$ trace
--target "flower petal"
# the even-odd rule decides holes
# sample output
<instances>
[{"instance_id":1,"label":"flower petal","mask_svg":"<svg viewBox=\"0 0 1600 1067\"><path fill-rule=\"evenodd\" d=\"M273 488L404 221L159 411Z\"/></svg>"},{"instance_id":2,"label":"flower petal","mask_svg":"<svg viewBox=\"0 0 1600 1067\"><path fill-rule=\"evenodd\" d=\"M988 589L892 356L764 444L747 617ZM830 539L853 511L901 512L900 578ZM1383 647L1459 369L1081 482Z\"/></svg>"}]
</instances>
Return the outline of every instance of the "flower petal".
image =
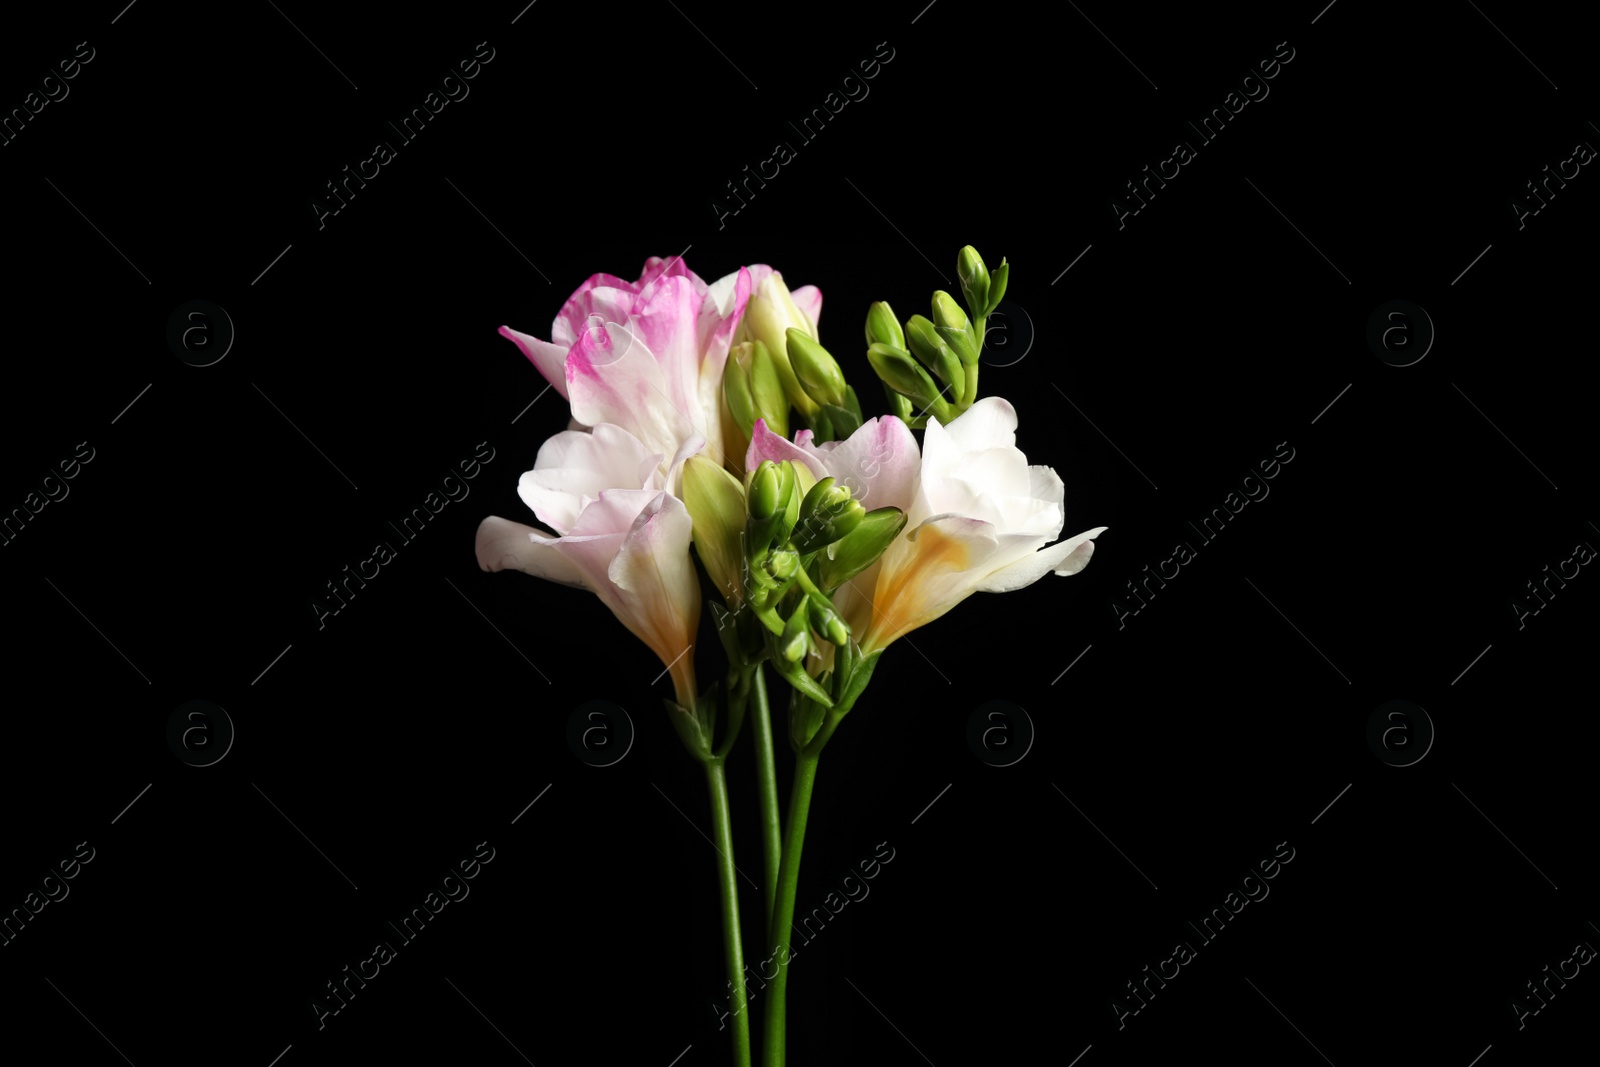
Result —
<instances>
[{"instance_id":1,"label":"flower petal","mask_svg":"<svg viewBox=\"0 0 1600 1067\"><path fill-rule=\"evenodd\" d=\"M564 368L568 346L544 341L502 325L498 331L501 335L514 342L528 359L563 397L567 398L567 387Z\"/></svg>"},{"instance_id":2,"label":"flower petal","mask_svg":"<svg viewBox=\"0 0 1600 1067\"><path fill-rule=\"evenodd\" d=\"M480 568L489 572L515 570L565 585L587 589L588 583L582 571L541 532L531 527L496 516L488 516L481 522L476 536L475 551Z\"/></svg>"},{"instance_id":3,"label":"flower petal","mask_svg":"<svg viewBox=\"0 0 1600 1067\"><path fill-rule=\"evenodd\" d=\"M657 471L663 455L650 452L635 436L620 427L602 423L589 432L564 431L551 437L540 447L533 470L522 473L518 493L541 521L562 535L568 533L577 522L584 509L607 489L638 489L647 487L653 476L660 487Z\"/></svg>"},{"instance_id":4,"label":"flower petal","mask_svg":"<svg viewBox=\"0 0 1600 1067\"><path fill-rule=\"evenodd\" d=\"M745 468L747 472L755 470L762 461L769 460L778 464L787 460L808 471L818 480L829 475L824 462L814 453L781 437L768 429L764 418L758 418L753 426L751 442L746 454ZM796 435L799 439L803 434L807 443L811 437L810 431L801 431Z\"/></svg>"},{"instance_id":5,"label":"flower petal","mask_svg":"<svg viewBox=\"0 0 1600 1067\"><path fill-rule=\"evenodd\" d=\"M806 285L791 291L791 298L799 310L808 318L812 336L816 338L822 304L822 295L816 285Z\"/></svg>"},{"instance_id":6,"label":"flower petal","mask_svg":"<svg viewBox=\"0 0 1600 1067\"><path fill-rule=\"evenodd\" d=\"M645 344L620 323L610 322L603 328L587 328L577 339L567 356L566 371L573 417L590 426L611 422L629 431L651 451L667 456L676 455L681 443L694 433L694 429L669 398L661 367Z\"/></svg>"},{"instance_id":7,"label":"flower petal","mask_svg":"<svg viewBox=\"0 0 1600 1067\"><path fill-rule=\"evenodd\" d=\"M1105 531L1107 527L1099 527L1048 546L986 576L977 589L984 592L1009 592L1032 584L1050 570L1061 576L1076 574L1088 564L1094 550L1093 539Z\"/></svg>"}]
</instances>

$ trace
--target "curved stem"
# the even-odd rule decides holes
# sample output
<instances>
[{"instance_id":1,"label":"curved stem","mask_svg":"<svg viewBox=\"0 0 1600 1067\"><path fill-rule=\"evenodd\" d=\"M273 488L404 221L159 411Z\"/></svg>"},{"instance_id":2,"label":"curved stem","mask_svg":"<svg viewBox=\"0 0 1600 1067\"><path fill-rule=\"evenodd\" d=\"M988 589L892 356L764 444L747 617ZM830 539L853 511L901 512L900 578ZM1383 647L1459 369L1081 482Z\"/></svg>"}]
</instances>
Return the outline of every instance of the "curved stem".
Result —
<instances>
[{"instance_id":1,"label":"curved stem","mask_svg":"<svg viewBox=\"0 0 1600 1067\"><path fill-rule=\"evenodd\" d=\"M764 1031L765 1067L783 1067L785 1059L786 1017L786 991L789 969L792 926L801 855L808 813L820 752L820 745L818 750L798 753L788 815L788 824L783 844L776 903L768 939L776 944L777 973L772 980Z\"/></svg>"},{"instance_id":2,"label":"curved stem","mask_svg":"<svg viewBox=\"0 0 1600 1067\"><path fill-rule=\"evenodd\" d=\"M738 890L734 860L729 801L723 759L713 758L704 762L711 804L714 837L719 855L718 873L726 969L728 978L733 1035L733 1058L735 1067L751 1067L751 1057L743 956L738 909Z\"/></svg>"},{"instance_id":3,"label":"curved stem","mask_svg":"<svg viewBox=\"0 0 1600 1067\"><path fill-rule=\"evenodd\" d=\"M764 859L763 892L765 908L763 930L771 930L782 852L781 838L782 832L778 800L773 732L764 677L764 669L758 662L753 669L749 682L747 716L752 720L756 757L759 809L762 826L763 854Z\"/></svg>"}]
</instances>

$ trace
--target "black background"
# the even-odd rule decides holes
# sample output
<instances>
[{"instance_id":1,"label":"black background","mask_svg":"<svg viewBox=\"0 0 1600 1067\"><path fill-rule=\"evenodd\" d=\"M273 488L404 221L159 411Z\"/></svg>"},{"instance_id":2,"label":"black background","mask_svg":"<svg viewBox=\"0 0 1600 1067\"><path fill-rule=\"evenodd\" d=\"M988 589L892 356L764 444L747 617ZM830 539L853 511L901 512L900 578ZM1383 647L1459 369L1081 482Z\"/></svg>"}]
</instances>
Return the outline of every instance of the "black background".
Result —
<instances>
[{"instance_id":1,"label":"black background","mask_svg":"<svg viewBox=\"0 0 1600 1067\"><path fill-rule=\"evenodd\" d=\"M472 533L488 513L530 522L515 482L569 413L497 326L543 335L569 292L596 270L634 278L647 256L679 254L707 281L757 261L824 292L821 333L873 414L882 406L859 340L869 300L912 314L952 282L961 244L1012 264L1009 298L1030 320L981 380L1020 412L1019 447L1066 480L1067 534L1108 525L1087 571L1003 596L981 595L893 647L823 759L798 899L804 913L884 841L895 857L794 961L791 1063L1144 1062L1204 1055L1283 1063L1539 1063L1590 1034L1599 981L1587 967L1520 1029L1510 1002L1599 931L1592 870L1593 598L1587 567L1520 628L1512 598L1600 533L1591 438L1594 181L1587 166L1519 229L1512 198L1597 132L1589 45L1566 10L1448 3L1413 12L1358 0L1251 8L979 5L598 5L234 6L111 1L6 24L0 104L9 112L85 39L95 57L0 153L7 267L1 506L9 514L82 441L94 459L0 550L7 627L0 907L9 912L82 840L96 857L0 954L5 1042L80 1064L417 1062L710 1064L727 1061L710 1003L722 990L709 815L700 775L665 722L660 664L589 595L475 566ZM496 851L471 888L320 1030L309 1003L482 840ZM483 441L496 457L391 565L320 627L312 601ZM1282 842L1294 852L1269 889L1120 1029L1112 1003ZM494 58L422 133L320 229L311 203L484 40ZM1110 203L1262 60L1294 49L1269 86L1122 228ZM1284 441L1295 457L1214 542L1121 626L1113 602ZM567 716L591 698L625 707L638 735L621 764L586 767L566 745ZM223 762L186 767L166 745L167 718L191 698L225 707L238 735ZM1391 367L1366 344L1368 315L1394 298L1425 307L1438 336L1422 362ZM1037 736L1021 763L991 768L967 747L968 717L990 699L1025 707ZM165 342L168 316L193 298L224 306L237 334L222 362L190 367ZM1368 717L1391 698L1425 707L1437 736L1420 763L1388 767L1366 743ZM883 42L893 57L811 144L790 129ZM760 874L749 748L730 761L740 869ZM785 140L797 154L739 213L720 219L711 202ZM721 670L709 623L696 653L703 681Z\"/></svg>"}]
</instances>

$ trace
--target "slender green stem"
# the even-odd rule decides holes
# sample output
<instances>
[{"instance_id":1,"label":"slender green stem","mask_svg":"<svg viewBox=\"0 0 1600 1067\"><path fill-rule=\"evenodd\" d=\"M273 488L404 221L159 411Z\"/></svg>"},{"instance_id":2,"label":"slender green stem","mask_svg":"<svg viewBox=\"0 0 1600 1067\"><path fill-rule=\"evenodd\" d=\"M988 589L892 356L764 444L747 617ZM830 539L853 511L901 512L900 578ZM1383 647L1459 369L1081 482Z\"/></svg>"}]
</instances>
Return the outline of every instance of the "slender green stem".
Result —
<instances>
[{"instance_id":1,"label":"slender green stem","mask_svg":"<svg viewBox=\"0 0 1600 1067\"><path fill-rule=\"evenodd\" d=\"M723 759L713 758L704 763L712 810L714 838L719 856L718 874L727 977L730 984L733 1054L734 1067L751 1067L750 1039L738 905L738 889L734 862L730 809Z\"/></svg>"},{"instance_id":2,"label":"slender green stem","mask_svg":"<svg viewBox=\"0 0 1600 1067\"><path fill-rule=\"evenodd\" d=\"M765 1021L764 1042L766 1067L784 1067L786 1034L786 994L793 919L800 862L809 806L816 774L820 751L806 751L797 756L779 875L777 883L777 898L769 938L776 946L777 972L771 983Z\"/></svg>"},{"instance_id":3,"label":"slender green stem","mask_svg":"<svg viewBox=\"0 0 1600 1067\"><path fill-rule=\"evenodd\" d=\"M770 930L771 926L780 871L782 833L778 799L773 732L764 677L764 668L758 662L750 675L748 697L750 704L746 714L753 720L753 735L755 743L760 815L762 824L764 865L763 890L765 909L763 930Z\"/></svg>"}]
</instances>

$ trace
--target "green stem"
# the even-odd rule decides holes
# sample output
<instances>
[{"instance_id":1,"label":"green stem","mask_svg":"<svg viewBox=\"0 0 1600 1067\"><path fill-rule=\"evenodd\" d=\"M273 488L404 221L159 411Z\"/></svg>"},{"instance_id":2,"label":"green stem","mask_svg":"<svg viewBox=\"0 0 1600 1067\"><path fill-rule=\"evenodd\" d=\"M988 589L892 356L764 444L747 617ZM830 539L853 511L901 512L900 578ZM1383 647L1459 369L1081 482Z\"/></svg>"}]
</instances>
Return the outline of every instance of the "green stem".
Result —
<instances>
[{"instance_id":1,"label":"green stem","mask_svg":"<svg viewBox=\"0 0 1600 1067\"><path fill-rule=\"evenodd\" d=\"M753 721L760 814L762 824L764 865L763 890L765 909L763 930L771 930L782 853L781 838L782 832L778 800L773 733L763 668L758 662L753 669L750 679L748 715Z\"/></svg>"},{"instance_id":2,"label":"green stem","mask_svg":"<svg viewBox=\"0 0 1600 1067\"><path fill-rule=\"evenodd\" d=\"M772 980L765 1021L764 1042L766 1067L784 1067L786 1036L786 994L793 919L800 861L809 808L820 752L802 752L797 757L788 813L788 824L783 846L775 910L768 939L776 943L777 973Z\"/></svg>"},{"instance_id":3,"label":"green stem","mask_svg":"<svg viewBox=\"0 0 1600 1067\"><path fill-rule=\"evenodd\" d=\"M784 1067L786 1042L786 993L798 878L810 803L821 751L850 708L852 700L831 710L815 736L797 756L777 886L777 899L768 939L776 945L775 958L779 966L771 985L764 1030L765 1067Z\"/></svg>"},{"instance_id":4,"label":"green stem","mask_svg":"<svg viewBox=\"0 0 1600 1067\"><path fill-rule=\"evenodd\" d=\"M730 987L734 1067L751 1067L749 1026L738 905L738 889L734 864L730 808L723 759L713 758L704 763L711 804L715 839L720 859L718 870L726 969Z\"/></svg>"}]
</instances>

